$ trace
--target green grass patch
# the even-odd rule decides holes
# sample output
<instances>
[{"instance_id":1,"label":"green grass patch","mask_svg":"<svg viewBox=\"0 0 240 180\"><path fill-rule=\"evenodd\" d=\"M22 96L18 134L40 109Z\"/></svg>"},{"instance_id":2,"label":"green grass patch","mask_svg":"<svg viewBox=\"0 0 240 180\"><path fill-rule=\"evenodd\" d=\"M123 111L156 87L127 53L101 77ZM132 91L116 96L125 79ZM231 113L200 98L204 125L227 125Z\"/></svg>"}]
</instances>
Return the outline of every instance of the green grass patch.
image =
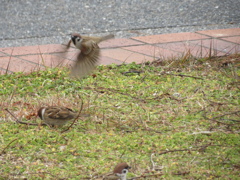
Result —
<instances>
[{"instance_id":1,"label":"green grass patch","mask_svg":"<svg viewBox=\"0 0 240 180\"><path fill-rule=\"evenodd\" d=\"M120 162L127 162L132 168L127 178L145 177L151 179L235 179L239 178L240 158L240 138L239 134L240 124L240 85L239 81L240 75L239 63L240 55L232 55L232 56L204 59L177 60L163 63L154 62L154 63L119 65L99 66L92 76L79 80L69 78L67 69L61 68L34 72L30 74L18 73L0 76L0 97L1 101L0 118L1 131L0 136L0 179L94 179L112 171L114 166ZM16 123L14 118L4 109L6 108L22 121L30 123L40 123L40 119L36 115L37 110L42 106L65 106L78 111L83 100L83 113L89 116L81 116L68 132L61 133L68 125L59 129L46 126L34 126Z\"/></svg>"}]
</instances>

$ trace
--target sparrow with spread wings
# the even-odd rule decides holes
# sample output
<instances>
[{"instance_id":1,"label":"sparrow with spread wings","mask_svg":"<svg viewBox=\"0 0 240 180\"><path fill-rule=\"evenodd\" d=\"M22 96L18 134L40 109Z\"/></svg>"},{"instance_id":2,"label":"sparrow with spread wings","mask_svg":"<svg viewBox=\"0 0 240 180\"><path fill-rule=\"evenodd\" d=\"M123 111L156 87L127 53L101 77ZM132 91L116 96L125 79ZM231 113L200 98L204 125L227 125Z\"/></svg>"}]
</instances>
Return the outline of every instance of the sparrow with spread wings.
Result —
<instances>
[{"instance_id":1,"label":"sparrow with spread wings","mask_svg":"<svg viewBox=\"0 0 240 180\"><path fill-rule=\"evenodd\" d=\"M71 70L71 75L72 77L81 78L87 75L93 71L97 65L99 61L100 53L100 49L98 45L101 42L109 39L114 38L114 35L110 34L106 36L101 37L81 36L80 34L76 33L72 33L71 35L71 39L66 46L67 50L70 46L72 42L76 48L80 50L76 57L76 61Z\"/></svg>"}]
</instances>

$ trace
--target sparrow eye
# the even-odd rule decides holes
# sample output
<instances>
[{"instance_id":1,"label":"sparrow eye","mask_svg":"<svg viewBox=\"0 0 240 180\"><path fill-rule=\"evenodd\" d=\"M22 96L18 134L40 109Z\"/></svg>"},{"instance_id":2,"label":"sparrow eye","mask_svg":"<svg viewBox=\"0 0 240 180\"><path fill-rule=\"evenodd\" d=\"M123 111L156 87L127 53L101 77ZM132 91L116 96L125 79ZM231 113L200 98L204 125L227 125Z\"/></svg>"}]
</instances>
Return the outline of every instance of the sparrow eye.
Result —
<instances>
[{"instance_id":1,"label":"sparrow eye","mask_svg":"<svg viewBox=\"0 0 240 180\"><path fill-rule=\"evenodd\" d=\"M78 43L80 40L79 36L77 39Z\"/></svg>"}]
</instances>

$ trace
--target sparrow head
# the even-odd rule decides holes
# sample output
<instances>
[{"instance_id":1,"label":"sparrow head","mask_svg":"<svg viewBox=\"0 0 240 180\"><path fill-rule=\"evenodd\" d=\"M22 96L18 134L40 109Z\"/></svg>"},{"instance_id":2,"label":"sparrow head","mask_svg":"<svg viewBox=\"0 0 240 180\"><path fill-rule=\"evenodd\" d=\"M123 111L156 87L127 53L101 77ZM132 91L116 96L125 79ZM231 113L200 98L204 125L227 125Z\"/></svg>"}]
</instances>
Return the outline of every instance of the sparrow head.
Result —
<instances>
[{"instance_id":1,"label":"sparrow head","mask_svg":"<svg viewBox=\"0 0 240 180\"><path fill-rule=\"evenodd\" d=\"M122 179L120 180L125 180L129 169L131 168L128 164L124 162L125 163L121 163L117 165L114 169L113 173L120 177Z\"/></svg>"},{"instance_id":2,"label":"sparrow head","mask_svg":"<svg viewBox=\"0 0 240 180\"><path fill-rule=\"evenodd\" d=\"M71 39L74 45L79 49L81 48L81 44L83 39L82 38L80 34L76 33L72 33L71 35Z\"/></svg>"}]
</instances>

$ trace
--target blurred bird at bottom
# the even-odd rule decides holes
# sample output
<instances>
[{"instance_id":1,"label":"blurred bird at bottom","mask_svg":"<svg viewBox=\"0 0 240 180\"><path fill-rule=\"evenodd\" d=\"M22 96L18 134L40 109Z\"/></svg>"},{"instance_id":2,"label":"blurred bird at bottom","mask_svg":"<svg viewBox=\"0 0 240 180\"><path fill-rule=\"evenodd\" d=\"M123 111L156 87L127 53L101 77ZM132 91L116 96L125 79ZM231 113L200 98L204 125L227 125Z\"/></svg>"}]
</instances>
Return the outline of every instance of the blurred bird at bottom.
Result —
<instances>
[{"instance_id":1,"label":"blurred bird at bottom","mask_svg":"<svg viewBox=\"0 0 240 180\"><path fill-rule=\"evenodd\" d=\"M103 178L103 180L127 180L127 175L128 171L131 167L125 162L121 163L118 163L120 164L116 165L113 171L113 173Z\"/></svg>"}]
</instances>

